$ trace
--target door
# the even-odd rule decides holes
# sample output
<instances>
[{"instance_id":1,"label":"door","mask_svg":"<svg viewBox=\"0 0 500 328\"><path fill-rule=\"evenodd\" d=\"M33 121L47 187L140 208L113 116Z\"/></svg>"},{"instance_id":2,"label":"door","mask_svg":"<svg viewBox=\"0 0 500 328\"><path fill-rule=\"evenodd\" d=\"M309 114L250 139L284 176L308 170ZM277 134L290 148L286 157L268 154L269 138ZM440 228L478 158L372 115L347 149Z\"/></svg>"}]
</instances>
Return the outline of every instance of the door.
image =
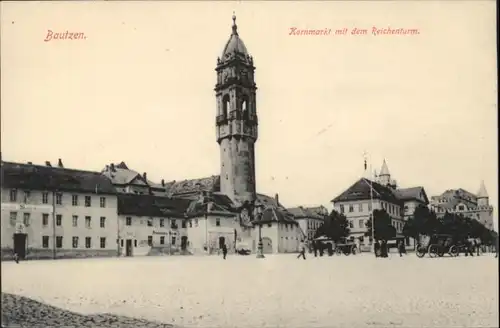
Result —
<instances>
[{"instance_id":1,"label":"door","mask_svg":"<svg viewBox=\"0 0 500 328\"><path fill-rule=\"evenodd\" d=\"M132 256L133 252L132 254L132 241L131 239L127 239L126 242L126 256Z\"/></svg>"},{"instance_id":2,"label":"door","mask_svg":"<svg viewBox=\"0 0 500 328\"><path fill-rule=\"evenodd\" d=\"M221 237L223 236L219 237L219 249L222 249L222 247L225 243L225 237Z\"/></svg>"},{"instance_id":3,"label":"door","mask_svg":"<svg viewBox=\"0 0 500 328\"><path fill-rule=\"evenodd\" d=\"M26 244L27 234L21 233L15 233L13 237L14 241L14 252L18 254L19 259L25 259L26 255Z\"/></svg>"},{"instance_id":4,"label":"door","mask_svg":"<svg viewBox=\"0 0 500 328\"><path fill-rule=\"evenodd\" d=\"M182 236L181 239L181 250L186 250L187 246L188 237L186 236Z\"/></svg>"},{"instance_id":5,"label":"door","mask_svg":"<svg viewBox=\"0 0 500 328\"><path fill-rule=\"evenodd\" d=\"M262 239L263 247L263 253L268 254L274 253L273 252L272 240L271 239L267 237L263 237Z\"/></svg>"}]
</instances>

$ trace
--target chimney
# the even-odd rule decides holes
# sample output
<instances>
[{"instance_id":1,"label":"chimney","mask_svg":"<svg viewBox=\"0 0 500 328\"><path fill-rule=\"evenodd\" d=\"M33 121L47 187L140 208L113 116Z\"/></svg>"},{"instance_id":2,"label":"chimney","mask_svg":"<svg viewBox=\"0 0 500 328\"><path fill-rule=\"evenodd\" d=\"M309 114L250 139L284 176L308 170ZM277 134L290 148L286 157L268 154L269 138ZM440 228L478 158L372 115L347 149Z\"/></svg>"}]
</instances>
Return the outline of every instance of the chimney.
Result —
<instances>
[{"instance_id":1,"label":"chimney","mask_svg":"<svg viewBox=\"0 0 500 328\"><path fill-rule=\"evenodd\" d=\"M161 184L164 188L165 184L165 180L163 178L161 181Z\"/></svg>"},{"instance_id":2,"label":"chimney","mask_svg":"<svg viewBox=\"0 0 500 328\"><path fill-rule=\"evenodd\" d=\"M275 196L275 200L278 206L279 204L279 196L276 192Z\"/></svg>"},{"instance_id":3,"label":"chimney","mask_svg":"<svg viewBox=\"0 0 500 328\"><path fill-rule=\"evenodd\" d=\"M112 162L110 165L110 170L113 172L117 171L115 169L115 167L113 163Z\"/></svg>"},{"instance_id":4,"label":"chimney","mask_svg":"<svg viewBox=\"0 0 500 328\"><path fill-rule=\"evenodd\" d=\"M58 167L60 168L64 168L63 164L61 159L59 157L58 162Z\"/></svg>"},{"instance_id":5,"label":"chimney","mask_svg":"<svg viewBox=\"0 0 500 328\"><path fill-rule=\"evenodd\" d=\"M144 180L148 181L147 180L147 173L145 172L144 171L143 176Z\"/></svg>"},{"instance_id":6,"label":"chimney","mask_svg":"<svg viewBox=\"0 0 500 328\"><path fill-rule=\"evenodd\" d=\"M51 167L51 163L49 161L45 161L45 165L49 167Z\"/></svg>"}]
</instances>

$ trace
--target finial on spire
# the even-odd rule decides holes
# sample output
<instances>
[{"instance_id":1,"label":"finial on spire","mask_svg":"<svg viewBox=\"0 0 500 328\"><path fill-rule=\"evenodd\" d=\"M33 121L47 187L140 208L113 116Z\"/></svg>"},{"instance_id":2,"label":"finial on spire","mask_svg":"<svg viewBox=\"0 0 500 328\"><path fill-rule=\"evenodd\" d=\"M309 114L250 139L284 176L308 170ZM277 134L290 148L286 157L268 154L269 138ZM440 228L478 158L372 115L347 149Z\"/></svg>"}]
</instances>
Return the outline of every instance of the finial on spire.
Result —
<instances>
[{"instance_id":1,"label":"finial on spire","mask_svg":"<svg viewBox=\"0 0 500 328\"><path fill-rule=\"evenodd\" d=\"M237 36L237 32L236 17L235 13L233 10L233 14L232 18L233 22L232 28L233 34L236 34Z\"/></svg>"}]
</instances>

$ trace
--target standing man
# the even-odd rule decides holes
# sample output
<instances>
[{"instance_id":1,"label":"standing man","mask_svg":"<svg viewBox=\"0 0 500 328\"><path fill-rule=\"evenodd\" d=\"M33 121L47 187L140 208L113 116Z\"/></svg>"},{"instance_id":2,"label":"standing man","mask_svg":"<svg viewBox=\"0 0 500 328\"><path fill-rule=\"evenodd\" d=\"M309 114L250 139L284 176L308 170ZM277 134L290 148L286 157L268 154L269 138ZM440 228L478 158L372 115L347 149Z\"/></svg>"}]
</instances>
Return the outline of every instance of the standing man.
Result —
<instances>
[{"instance_id":1,"label":"standing man","mask_svg":"<svg viewBox=\"0 0 500 328\"><path fill-rule=\"evenodd\" d=\"M227 253L228 252L226 244L224 243L222 246L223 259L225 260L226 259Z\"/></svg>"},{"instance_id":2,"label":"standing man","mask_svg":"<svg viewBox=\"0 0 500 328\"><path fill-rule=\"evenodd\" d=\"M301 242L299 246L299 256L298 254L297 258L303 257L304 261L306 259L305 252L305 246L304 241L301 240Z\"/></svg>"}]
</instances>

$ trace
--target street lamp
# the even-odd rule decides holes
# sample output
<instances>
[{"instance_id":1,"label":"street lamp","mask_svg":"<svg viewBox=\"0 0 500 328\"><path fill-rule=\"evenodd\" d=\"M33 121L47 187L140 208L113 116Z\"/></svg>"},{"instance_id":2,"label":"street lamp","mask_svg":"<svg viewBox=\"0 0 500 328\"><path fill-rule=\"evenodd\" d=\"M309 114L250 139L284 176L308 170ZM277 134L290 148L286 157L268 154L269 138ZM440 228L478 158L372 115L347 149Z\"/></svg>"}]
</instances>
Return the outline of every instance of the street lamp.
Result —
<instances>
[{"instance_id":1,"label":"street lamp","mask_svg":"<svg viewBox=\"0 0 500 328\"><path fill-rule=\"evenodd\" d=\"M265 258L263 251L262 233L261 232L262 224L261 222L263 213L262 208L264 206L260 205L256 205L258 206L255 206L257 218L257 222L259 226L259 231L258 229L259 234L259 238L257 255L256 258L261 258L259 259Z\"/></svg>"}]
</instances>

